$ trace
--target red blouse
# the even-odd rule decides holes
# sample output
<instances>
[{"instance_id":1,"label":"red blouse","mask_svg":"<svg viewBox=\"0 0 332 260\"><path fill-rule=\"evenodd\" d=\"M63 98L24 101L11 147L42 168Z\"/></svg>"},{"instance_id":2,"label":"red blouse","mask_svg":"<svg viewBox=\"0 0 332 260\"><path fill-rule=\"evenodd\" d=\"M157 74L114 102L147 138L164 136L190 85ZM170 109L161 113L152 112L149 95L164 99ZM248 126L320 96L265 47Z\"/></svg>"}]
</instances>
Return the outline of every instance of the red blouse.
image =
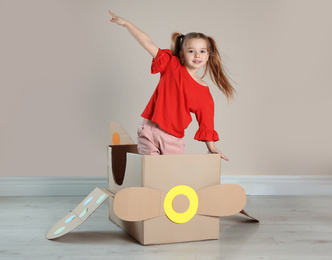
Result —
<instances>
[{"instance_id":1,"label":"red blouse","mask_svg":"<svg viewBox=\"0 0 332 260\"><path fill-rule=\"evenodd\" d=\"M170 50L163 50L159 49L157 56L152 62L151 69L151 74L161 73L160 80L150 100L142 114L143 117L158 124L163 130L175 136L180 138L184 137L184 131L192 120L190 112L194 113L199 124L199 128L194 138L200 141L219 141L218 133L214 129L214 103L208 87L200 84L194 80L187 70L185 66L181 65L178 58L172 55Z\"/></svg>"}]
</instances>

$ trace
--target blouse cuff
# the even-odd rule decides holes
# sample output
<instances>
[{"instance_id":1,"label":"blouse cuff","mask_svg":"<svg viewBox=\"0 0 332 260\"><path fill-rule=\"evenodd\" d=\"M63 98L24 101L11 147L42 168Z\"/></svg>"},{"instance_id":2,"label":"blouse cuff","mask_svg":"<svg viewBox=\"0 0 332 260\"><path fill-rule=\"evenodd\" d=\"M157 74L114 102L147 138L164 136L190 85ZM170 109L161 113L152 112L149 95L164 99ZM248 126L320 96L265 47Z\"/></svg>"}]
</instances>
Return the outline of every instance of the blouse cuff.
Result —
<instances>
[{"instance_id":1,"label":"blouse cuff","mask_svg":"<svg viewBox=\"0 0 332 260\"><path fill-rule=\"evenodd\" d=\"M219 139L218 133L214 130L208 129L198 129L198 130L195 135L194 139L195 139L199 141L218 141Z\"/></svg>"}]
</instances>

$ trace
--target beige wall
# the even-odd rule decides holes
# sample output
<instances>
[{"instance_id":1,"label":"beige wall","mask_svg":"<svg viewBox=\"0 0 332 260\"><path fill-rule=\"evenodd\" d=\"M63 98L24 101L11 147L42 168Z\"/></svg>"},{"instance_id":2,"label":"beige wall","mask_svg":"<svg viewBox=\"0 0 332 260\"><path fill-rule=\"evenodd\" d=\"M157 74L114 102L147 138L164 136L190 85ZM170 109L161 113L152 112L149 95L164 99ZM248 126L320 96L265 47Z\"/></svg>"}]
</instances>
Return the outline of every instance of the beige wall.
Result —
<instances>
[{"instance_id":1,"label":"beige wall","mask_svg":"<svg viewBox=\"0 0 332 260\"><path fill-rule=\"evenodd\" d=\"M109 23L108 8L127 18L148 33L160 48L168 48L171 31L201 31L215 38L230 76L238 93L235 102L227 104L226 100L211 83L210 88L216 104L215 126L222 139L217 145L231 160L222 164L223 173L229 175L332 175L332 125L331 118L332 20L330 16L332 1L293 1L258 0L218 1L146 1L82 1L9 0L0 2L0 43L1 95L0 176L106 176L106 147L108 143L108 123L113 120L119 121L135 139L136 129L141 120L140 115L158 82L159 76L150 74L151 58L131 37L124 28ZM206 153L205 144L192 140L198 124L194 121L186 132L187 153Z\"/></svg>"}]
</instances>

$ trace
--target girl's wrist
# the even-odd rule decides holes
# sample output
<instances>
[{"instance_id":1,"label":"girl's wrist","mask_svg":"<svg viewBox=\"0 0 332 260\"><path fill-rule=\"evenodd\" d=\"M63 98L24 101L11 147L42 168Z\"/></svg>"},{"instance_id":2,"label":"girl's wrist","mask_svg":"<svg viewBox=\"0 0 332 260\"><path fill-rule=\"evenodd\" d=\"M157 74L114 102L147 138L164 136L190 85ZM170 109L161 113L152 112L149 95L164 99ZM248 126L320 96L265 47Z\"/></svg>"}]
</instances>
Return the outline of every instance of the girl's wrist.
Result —
<instances>
[{"instance_id":1,"label":"girl's wrist","mask_svg":"<svg viewBox=\"0 0 332 260\"><path fill-rule=\"evenodd\" d=\"M217 149L216 148L213 141L206 141L206 144L208 149L211 153L215 153Z\"/></svg>"},{"instance_id":2,"label":"girl's wrist","mask_svg":"<svg viewBox=\"0 0 332 260\"><path fill-rule=\"evenodd\" d=\"M133 26L133 24L126 20L124 20L123 26L128 29L130 29L131 26Z\"/></svg>"}]
</instances>

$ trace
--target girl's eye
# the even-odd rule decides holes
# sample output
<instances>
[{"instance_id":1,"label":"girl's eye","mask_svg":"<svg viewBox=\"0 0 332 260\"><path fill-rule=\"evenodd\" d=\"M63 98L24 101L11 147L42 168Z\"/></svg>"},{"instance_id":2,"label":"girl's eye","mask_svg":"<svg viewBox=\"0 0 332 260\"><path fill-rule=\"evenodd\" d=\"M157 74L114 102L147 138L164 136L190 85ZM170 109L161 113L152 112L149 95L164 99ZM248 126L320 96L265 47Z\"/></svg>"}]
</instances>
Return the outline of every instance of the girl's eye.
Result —
<instances>
[{"instance_id":1,"label":"girl's eye","mask_svg":"<svg viewBox=\"0 0 332 260\"><path fill-rule=\"evenodd\" d=\"M193 53L194 51L193 50L189 50L189 53Z\"/></svg>"}]
</instances>

